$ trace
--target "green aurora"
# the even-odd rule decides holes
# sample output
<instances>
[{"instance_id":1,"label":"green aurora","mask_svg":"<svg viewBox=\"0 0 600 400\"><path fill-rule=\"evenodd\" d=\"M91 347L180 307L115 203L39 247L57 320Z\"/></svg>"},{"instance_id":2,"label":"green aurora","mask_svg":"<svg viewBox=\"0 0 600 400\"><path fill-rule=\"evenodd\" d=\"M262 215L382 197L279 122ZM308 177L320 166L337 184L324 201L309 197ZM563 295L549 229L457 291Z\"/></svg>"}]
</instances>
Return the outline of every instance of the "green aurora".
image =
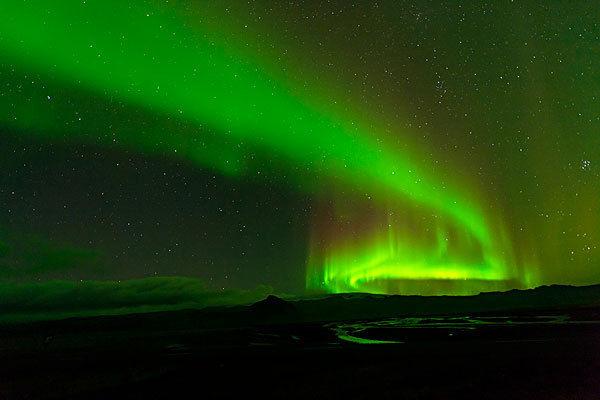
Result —
<instances>
[{"instance_id":1,"label":"green aurora","mask_svg":"<svg viewBox=\"0 0 600 400\"><path fill-rule=\"evenodd\" d=\"M71 96L48 96L43 93L28 93L26 102L17 95L0 97L0 105L12 111L1 115L3 125L46 140L65 137L71 142L88 142L177 157L236 179L266 175L297 186L315 197L318 206L313 216L305 281L308 291L438 294L470 294L488 290L533 287L542 283L535 254L524 254L511 236L501 213L489 206L490 199L473 183L473 177L461 178L462 173L448 181L421 160L420 153L426 151L441 159L444 153L410 144L416 133L407 128L392 134L405 144L399 146L373 122L377 118L336 109L323 103L319 90L301 90L292 79L288 80L277 71L276 61L257 59L227 42L225 34L209 24L191 23L177 8L148 0L130 4L115 0L91 1L31 1L5 0L0 5L3 20L0 26L0 49L4 66L3 75L13 81L18 78L10 75L15 69L44 77L48 84L70 88ZM184 132L161 125L141 132L135 122L125 123L106 129L103 122L111 116L99 107L84 128L73 119L72 105L80 100L75 93L98 102L116 101L188 126ZM269 168L268 159L278 159L277 168ZM441 175L453 176L451 167Z\"/></svg>"}]
</instances>

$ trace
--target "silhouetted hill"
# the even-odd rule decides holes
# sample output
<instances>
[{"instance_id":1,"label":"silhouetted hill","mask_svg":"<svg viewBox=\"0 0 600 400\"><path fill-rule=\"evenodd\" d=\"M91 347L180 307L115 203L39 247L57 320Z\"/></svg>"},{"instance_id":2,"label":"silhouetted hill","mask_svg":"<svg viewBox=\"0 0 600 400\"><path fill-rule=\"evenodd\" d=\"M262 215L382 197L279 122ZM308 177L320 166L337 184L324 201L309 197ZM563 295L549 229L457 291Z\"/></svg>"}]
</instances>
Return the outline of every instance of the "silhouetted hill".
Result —
<instances>
[{"instance_id":1,"label":"silhouetted hill","mask_svg":"<svg viewBox=\"0 0 600 400\"><path fill-rule=\"evenodd\" d=\"M330 320L361 319L424 315L502 312L511 311L523 311L537 309L557 309L571 307L593 307L600 306L600 285L583 286L579 287L562 285L540 286L534 289L483 293L473 296L417 296L357 294L340 294L312 300L301 300L295 303L297 308L306 318L317 320Z\"/></svg>"},{"instance_id":2,"label":"silhouetted hill","mask_svg":"<svg viewBox=\"0 0 600 400\"><path fill-rule=\"evenodd\" d=\"M255 312L263 313L268 314L283 314L293 312L297 312L293 304L274 295L269 295L268 297L251 305L250 308Z\"/></svg>"},{"instance_id":3,"label":"silhouetted hill","mask_svg":"<svg viewBox=\"0 0 600 400\"><path fill-rule=\"evenodd\" d=\"M83 332L93 330L133 330L154 331L199 329L214 328L236 328L261 325L378 319L399 317L519 312L554 310L582 307L591 308L600 307L600 285L584 286L580 287L560 285L538 287L534 289L484 293L473 296L423 296L377 295L363 293L339 294L303 299L287 300L271 295L263 300L248 306L214 307L197 310L184 310L125 315L73 318L63 320L0 325L0 331L26 330Z\"/></svg>"},{"instance_id":4,"label":"silhouetted hill","mask_svg":"<svg viewBox=\"0 0 600 400\"><path fill-rule=\"evenodd\" d=\"M295 305L292 303L274 295L269 295L268 297L249 306L247 308L249 318L244 318L247 322L260 324L263 323L287 323L302 320Z\"/></svg>"}]
</instances>

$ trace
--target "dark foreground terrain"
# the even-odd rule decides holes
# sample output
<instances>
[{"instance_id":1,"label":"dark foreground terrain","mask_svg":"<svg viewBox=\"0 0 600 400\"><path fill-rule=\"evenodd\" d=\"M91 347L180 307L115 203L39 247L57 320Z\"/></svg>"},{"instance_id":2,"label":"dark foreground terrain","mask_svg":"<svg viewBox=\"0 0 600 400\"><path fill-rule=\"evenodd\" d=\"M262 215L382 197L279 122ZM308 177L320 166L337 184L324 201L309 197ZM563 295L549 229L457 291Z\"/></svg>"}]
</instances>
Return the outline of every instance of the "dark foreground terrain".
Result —
<instances>
[{"instance_id":1,"label":"dark foreground terrain","mask_svg":"<svg viewBox=\"0 0 600 400\"><path fill-rule=\"evenodd\" d=\"M133 399L212 398L348 398L453 399L600 399L600 286L583 288L549 287L528 291L487 294L465 298L347 295L308 300L286 301L272 297L251 306L121 316L86 318L23 324L5 324L0 329L0 399L48 399L55 398L98 399L129 398Z\"/></svg>"}]
</instances>

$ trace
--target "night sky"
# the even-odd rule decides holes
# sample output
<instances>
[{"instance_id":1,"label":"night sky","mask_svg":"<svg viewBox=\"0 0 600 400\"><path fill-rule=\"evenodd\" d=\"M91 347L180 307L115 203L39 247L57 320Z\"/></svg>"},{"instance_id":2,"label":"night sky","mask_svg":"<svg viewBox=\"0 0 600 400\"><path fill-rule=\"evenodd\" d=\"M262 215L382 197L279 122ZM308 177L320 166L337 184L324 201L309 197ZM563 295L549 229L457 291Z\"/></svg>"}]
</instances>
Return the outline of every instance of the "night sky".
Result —
<instances>
[{"instance_id":1,"label":"night sky","mask_svg":"<svg viewBox=\"0 0 600 400\"><path fill-rule=\"evenodd\" d=\"M465 4L421 1L329 2L98 0L33 1L5 0L0 5L0 167L0 287L26 287L32 294L36 285L52 290L53 285L110 285L140 282L192 282L208 292L271 291L288 294L365 291L377 293L464 294L558 283L582 285L600 283L600 30L597 3L503 1ZM19 303L5 294L3 302Z\"/></svg>"}]
</instances>

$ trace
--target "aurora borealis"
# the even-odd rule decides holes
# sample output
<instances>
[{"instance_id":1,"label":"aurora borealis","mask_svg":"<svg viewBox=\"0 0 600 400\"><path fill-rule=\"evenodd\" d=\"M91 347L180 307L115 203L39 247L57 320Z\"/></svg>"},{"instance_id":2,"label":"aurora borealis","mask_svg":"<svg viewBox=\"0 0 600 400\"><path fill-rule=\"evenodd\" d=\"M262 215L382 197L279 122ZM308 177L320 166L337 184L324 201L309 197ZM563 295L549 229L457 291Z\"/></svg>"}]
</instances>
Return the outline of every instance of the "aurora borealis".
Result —
<instances>
[{"instance_id":1,"label":"aurora borealis","mask_svg":"<svg viewBox=\"0 0 600 400\"><path fill-rule=\"evenodd\" d=\"M249 289L263 284L285 293L358 292L417 294L466 294L555 283L587 284L600 282L600 152L597 57L599 28L591 5L548 7L523 2L488 5L461 5L381 2L358 5L348 2L291 4L265 2L121 1L7 1L0 3L1 94L2 160L0 239L0 278L7 282L129 280L152 276L182 276L200 279L214 290ZM50 253L53 263L38 264Z\"/></svg>"}]
</instances>

